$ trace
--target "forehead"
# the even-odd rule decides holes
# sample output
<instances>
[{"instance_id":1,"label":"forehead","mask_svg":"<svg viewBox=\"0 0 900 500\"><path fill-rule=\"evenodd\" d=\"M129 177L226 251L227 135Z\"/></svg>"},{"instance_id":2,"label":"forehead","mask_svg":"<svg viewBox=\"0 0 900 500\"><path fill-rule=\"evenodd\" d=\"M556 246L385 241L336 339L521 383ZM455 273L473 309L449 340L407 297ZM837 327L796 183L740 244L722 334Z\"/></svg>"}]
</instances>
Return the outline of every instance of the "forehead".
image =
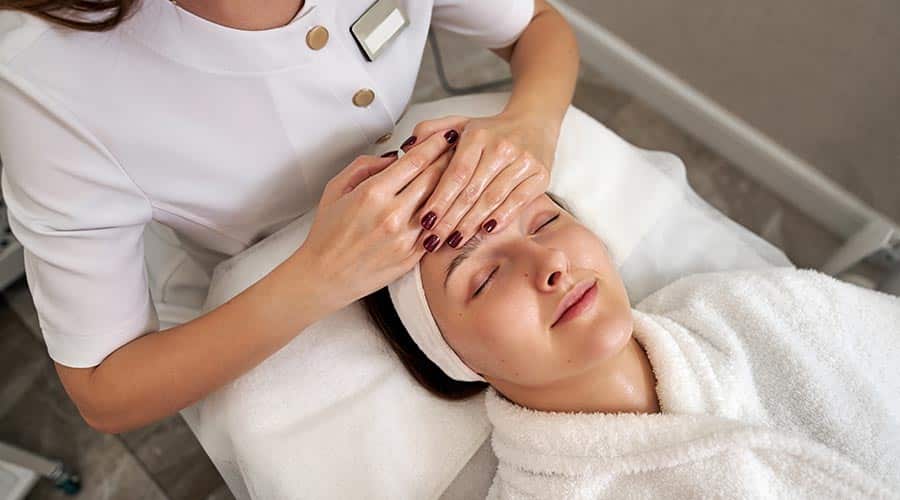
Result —
<instances>
[{"instance_id":1,"label":"forehead","mask_svg":"<svg viewBox=\"0 0 900 500\"><path fill-rule=\"evenodd\" d=\"M441 280L443 279L443 271L452 259L461 253L463 247L453 248L448 245L444 244L436 253L426 252L421 261L422 271L430 273L439 269L432 266L440 266ZM535 212L550 207L559 208L545 193L523 206L519 212L518 219L515 223L521 222L523 218L527 221L529 217L533 216ZM511 228L514 224L509 224L501 233ZM485 236L495 236L495 234Z\"/></svg>"}]
</instances>

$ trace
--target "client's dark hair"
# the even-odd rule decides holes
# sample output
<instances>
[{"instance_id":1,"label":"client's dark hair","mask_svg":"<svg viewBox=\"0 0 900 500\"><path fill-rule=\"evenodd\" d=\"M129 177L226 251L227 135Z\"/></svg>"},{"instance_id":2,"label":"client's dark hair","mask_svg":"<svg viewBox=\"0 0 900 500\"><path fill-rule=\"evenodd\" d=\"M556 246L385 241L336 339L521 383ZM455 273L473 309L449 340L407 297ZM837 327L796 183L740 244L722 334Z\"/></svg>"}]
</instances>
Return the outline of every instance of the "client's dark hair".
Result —
<instances>
[{"instance_id":1,"label":"client's dark hair","mask_svg":"<svg viewBox=\"0 0 900 500\"><path fill-rule=\"evenodd\" d=\"M489 386L484 382L465 382L452 379L427 357L413 340L402 323L394 307L387 286L361 299L369 315L406 368L418 382L435 395L448 400L460 400L476 395ZM567 212L572 213L563 202L548 192L546 193L551 200Z\"/></svg>"}]
</instances>

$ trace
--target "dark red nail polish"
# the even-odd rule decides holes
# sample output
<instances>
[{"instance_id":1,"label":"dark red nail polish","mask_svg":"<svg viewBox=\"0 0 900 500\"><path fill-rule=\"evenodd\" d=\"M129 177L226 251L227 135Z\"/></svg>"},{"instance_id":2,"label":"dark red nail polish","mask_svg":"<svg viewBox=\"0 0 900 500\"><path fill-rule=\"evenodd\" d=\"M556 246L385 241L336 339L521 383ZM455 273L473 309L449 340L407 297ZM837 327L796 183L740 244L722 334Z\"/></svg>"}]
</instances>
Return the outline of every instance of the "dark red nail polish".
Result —
<instances>
[{"instance_id":1,"label":"dark red nail polish","mask_svg":"<svg viewBox=\"0 0 900 500\"><path fill-rule=\"evenodd\" d=\"M416 141L416 136L410 136L401 146L401 148L405 148L413 145Z\"/></svg>"},{"instance_id":2,"label":"dark red nail polish","mask_svg":"<svg viewBox=\"0 0 900 500\"><path fill-rule=\"evenodd\" d=\"M433 227L436 221L436 215L433 211L429 211L421 220L422 227L429 230Z\"/></svg>"},{"instance_id":3,"label":"dark red nail polish","mask_svg":"<svg viewBox=\"0 0 900 500\"><path fill-rule=\"evenodd\" d=\"M493 231L497 225L496 219L492 219L485 223L483 227L485 231L489 233Z\"/></svg>"},{"instance_id":4,"label":"dark red nail polish","mask_svg":"<svg viewBox=\"0 0 900 500\"><path fill-rule=\"evenodd\" d=\"M453 144L457 141L459 137L459 133L454 130L450 130L444 134L445 139L446 139L449 144Z\"/></svg>"},{"instance_id":5,"label":"dark red nail polish","mask_svg":"<svg viewBox=\"0 0 900 500\"><path fill-rule=\"evenodd\" d=\"M399 152L396 150L391 150L393 151L389 151L381 155L382 158L391 157L395 157L399 156Z\"/></svg>"},{"instance_id":6,"label":"dark red nail polish","mask_svg":"<svg viewBox=\"0 0 900 500\"><path fill-rule=\"evenodd\" d=\"M447 244L451 246L452 248L456 248L457 246L460 242L462 238L462 237L459 231L454 231L449 237L447 241Z\"/></svg>"},{"instance_id":7,"label":"dark red nail polish","mask_svg":"<svg viewBox=\"0 0 900 500\"><path fill-rule=\"evenodd\" d=\"M431 234L424 242L424 247L430 252L434 252L440 240L438 236Z\"/></svg>"}]
</instances>

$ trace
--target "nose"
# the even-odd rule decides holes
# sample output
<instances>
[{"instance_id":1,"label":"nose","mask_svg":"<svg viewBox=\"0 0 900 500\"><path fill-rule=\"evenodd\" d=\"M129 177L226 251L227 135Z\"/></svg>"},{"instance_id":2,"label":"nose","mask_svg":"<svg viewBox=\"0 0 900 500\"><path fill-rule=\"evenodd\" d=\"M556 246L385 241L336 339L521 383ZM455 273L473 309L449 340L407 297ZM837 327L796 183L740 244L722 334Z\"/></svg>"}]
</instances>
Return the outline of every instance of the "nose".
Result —
<instances>
[{"instance_id":1,"label":"nose","mask_svg":"<svg viewBox=\"0 0 900 500\"><path fill-rule=\"evenodd\" d=\"M536 285L539 290L549 292L553 291L562 286L567 273L569 272L569 263L566 254L561 250L540 245L536 245L535 273Z\"/></svg>"}]
</instances>

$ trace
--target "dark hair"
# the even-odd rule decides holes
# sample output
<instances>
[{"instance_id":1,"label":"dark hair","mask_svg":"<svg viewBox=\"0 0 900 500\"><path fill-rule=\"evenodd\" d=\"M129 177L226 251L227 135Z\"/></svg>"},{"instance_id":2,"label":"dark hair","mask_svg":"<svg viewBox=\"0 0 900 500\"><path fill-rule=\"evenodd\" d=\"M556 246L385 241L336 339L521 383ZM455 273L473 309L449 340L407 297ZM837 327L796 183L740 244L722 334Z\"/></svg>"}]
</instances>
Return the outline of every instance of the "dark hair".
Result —
<instances>
[{"instance_id":1,"label":"dark hair","mask_svg":"<svg viewBox=\"0 0 900 500\"><path fill-rule=\"evenodd\" d=\"M83 31L106 31L112 29L125 19L139 0L0 0L0 10L16 10L29 13L57 25ZM93 14L107 14L97 19ZM92 20L80 19L85 17Z\"/></svg>"},{"instance_id":2,"label":"dark hair","mask_svg":"<svg viewBox=\"0 0 900 500\"><path fill-rule=\"evenodd\" d=\"M397 314L389 294L388 288L385 287L361 299L363 304L373 321L411 375L424 387L432 393L444 399L453 400L465 399L479 393L489 386L484 382L465 382L454 380L448 376L426 356L411 337ZM568 212L572 213L564 203L547 191L548 198Z\"/></svg>"}]
</instances>

